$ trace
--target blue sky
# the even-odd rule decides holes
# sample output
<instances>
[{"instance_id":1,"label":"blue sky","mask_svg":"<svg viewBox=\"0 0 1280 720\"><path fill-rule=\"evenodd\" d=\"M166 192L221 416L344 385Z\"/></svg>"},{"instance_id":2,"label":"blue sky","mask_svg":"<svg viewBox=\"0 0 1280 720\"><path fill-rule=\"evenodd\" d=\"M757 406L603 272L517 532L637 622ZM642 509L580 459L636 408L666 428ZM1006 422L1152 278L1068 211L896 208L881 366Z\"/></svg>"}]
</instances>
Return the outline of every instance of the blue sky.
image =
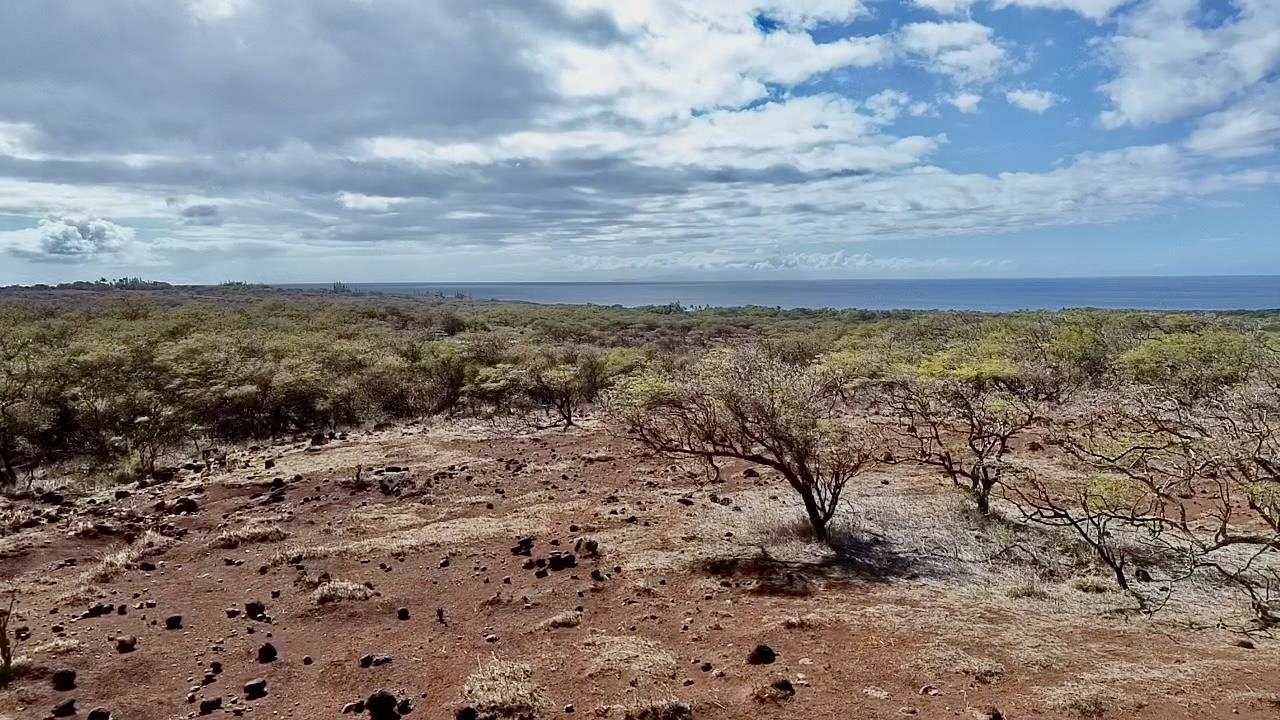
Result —
<instances>
[{"instance_id":1,"label":"blue sky","mask_svg":"<svg viewBox=\"0 0 1280 720\"><path fill-rule=\"evenodd\" d=\"M1280 267L1280 0L701 0L494 0L484 3L407 0L11 0L0 5L0 283L50 282L127 274L177 281L436 281L1270 274Z\"/></svg>"}]
</instances>

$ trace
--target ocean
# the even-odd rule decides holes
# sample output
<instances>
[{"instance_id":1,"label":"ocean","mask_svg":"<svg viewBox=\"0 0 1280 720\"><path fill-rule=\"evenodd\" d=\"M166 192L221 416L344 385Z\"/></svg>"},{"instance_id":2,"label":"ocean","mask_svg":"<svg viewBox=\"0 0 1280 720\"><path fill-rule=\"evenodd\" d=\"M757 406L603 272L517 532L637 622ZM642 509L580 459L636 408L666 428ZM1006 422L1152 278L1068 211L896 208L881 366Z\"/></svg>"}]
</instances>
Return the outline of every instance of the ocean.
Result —
<instances>
[{"instance_id":1,"label":"ocean","mask_svg":"<svg viewBox=\"0 0 1280 720\"><path fill-rule=\"evenodd\" d=\"M992 312L1076 308L1175 310L1249 310L1280 309L1280 276L1185 276L1165 277L957 279L774 280L723 282L557 282L469 283L446 282L346 283L355 292L462 295L471 298L558 304L586 304L635 306L677 303L687 307L728 307L749 305L788 308L963 310ZM328 284L281 284L276 287L323 288Z\"/></svg>"}]
</instances>

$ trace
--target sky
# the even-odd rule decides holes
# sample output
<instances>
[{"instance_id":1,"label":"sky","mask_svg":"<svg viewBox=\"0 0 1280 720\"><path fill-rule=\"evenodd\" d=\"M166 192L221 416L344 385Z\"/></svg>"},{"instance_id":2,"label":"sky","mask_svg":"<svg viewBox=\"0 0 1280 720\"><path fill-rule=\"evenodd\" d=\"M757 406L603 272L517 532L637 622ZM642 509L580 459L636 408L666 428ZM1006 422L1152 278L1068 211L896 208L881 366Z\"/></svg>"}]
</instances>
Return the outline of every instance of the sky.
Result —
<instances>
[{"instance_id":1,"label":"sky","mask_svg":"<svg viewBox=\"0 0 1280 720\"><path fill-rule=\"evenodd\" d=\"M179 282L483 281L1280 274L1280 0L185 0L5 0L0 3L0 285L130 276Z\"/></svg>"}]
</instances>

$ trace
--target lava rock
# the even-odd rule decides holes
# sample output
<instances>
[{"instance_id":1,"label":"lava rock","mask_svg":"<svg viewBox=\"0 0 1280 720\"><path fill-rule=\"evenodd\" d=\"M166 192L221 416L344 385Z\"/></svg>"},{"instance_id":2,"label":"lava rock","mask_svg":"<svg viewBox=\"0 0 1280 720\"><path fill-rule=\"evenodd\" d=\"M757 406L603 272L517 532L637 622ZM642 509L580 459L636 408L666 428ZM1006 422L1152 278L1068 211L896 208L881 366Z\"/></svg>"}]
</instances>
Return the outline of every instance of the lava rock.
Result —
<instances>
[{"instance_id":1,"label":"lava rock","mask_svg":"<svg viewBox=\"0 0 1280 720\"><path fill-rule=\"evenodd\" d=\"M88 715L88 720L112 720L110 710L103 707L99 707L90 711Z\"/></svg>"},{"instance_id":2,"label":"lava rock","mask_svg":"<svg viewBox=\"0 0 1280 720\"><path fill-rule=\"evenodd\" d=\"M778 678L770 683L770 688L776 692L779 697L790 697L795 695L796 691L791 681L785 678Z\"/></svg>"},{"instance_id":3,"label":"lava rock","mask_svg":"<svg viewBox=\"0 0 1280 720\"><path fill-rule=\"evenodd\" d=\"M246 699L257 699L266 696L267 692L267 681L263 678L257 678L245 683L243 688Z\"/></svg>"},{"instance_id":4,"label":"lava rock","mask_svg":"<svg viewBox=\"0 0 1280 720\"><path fill-rule=\"evenodd\" d=\"M747 663L753 665L757 665L772 664L776 659L776 653L772 648L764 644L759 644L748 654Z\"/></svg>"},{"instance_id":5,"label":"lava rock","mask_svg":"<svg viewBox=\"0 0 1280 720\"><path fill-rule=\"evenodd\" d=\"M73 716L77 713L76 704L76 700L73 698L64 701L55 706L51 711L51 715L56 718L67 717Z\"/></svg>"},{"instance_id":6,"label":"lava rock","mask_svg":"<svg viewBox=\"0 0 1280 720\"><path fill-rule=\"evenodd\" d=\"M260 663L270 663L277 659L278 655L277 650L273 644L268 642L263 644L257 651L257 661Z\"/></svg>"},{"instance_id":7,"label":"lava rock","mask_svg":"<svg viewBox=\"0 0 1280 720\"><path fill-rule=\"evenodd\" d=\"M165 628L169 630L177 630L182 628L183 616L175 614L176 615L171 615L165 618Z\"/></svg>"},{"instance_id":8,"label":"lava rock","mask_svg":"<svg viewBox=\"0 0 1280 720\"><path fill-rule=\"evenodd\" d=\"M76 671L71 669L60 669L53 672L50 677L53 689L60 692L69 691L76 688Z\"/></svg>"},{"instance_id":9,"label":"lava rock","mask_svg":"<svg viewBox=\"0 0 1280 720\"><path fill-rule=\"evenodd\" d=\"M511 553L516 556L530 556L532 551L532 547L535 539L531 537L527 537L517 540L515 545L511 548Z\"/></svg>"},{"instance_id":10,"label":"lava rock","mask_svg":"<svg viewBox=\"0 0 1280 720\"><path fill-rule=\"evenodd\" d=\"M397 709L397 698L392 694L384 690L378 690L371 694L365 701L365 708L369 713L371 720L399 720L400 714Z\"/></svg>"},{"instance_id":11,"label":"lava rock","mask_svg":"<svg viewBox=\"0 0 1280 720\"><path fill-rule=\"evenodd\" d=\"M264 602L258 601L250 601L245 603L245 607L244 612L247 617L254 620L263 621L267 618L265 611L266 607Z\"/></svg>"},{"instance_id":12,"label":"lava rock","mask_svg":"<svg viewBox=\"0 0 1280 720\"><path fill-rule=\"evenodd\" d=\"M410 619L410 612L408 608L402 607L397 610L397 618L402 621L406 621Z\"/></svg>"}]
</instances>

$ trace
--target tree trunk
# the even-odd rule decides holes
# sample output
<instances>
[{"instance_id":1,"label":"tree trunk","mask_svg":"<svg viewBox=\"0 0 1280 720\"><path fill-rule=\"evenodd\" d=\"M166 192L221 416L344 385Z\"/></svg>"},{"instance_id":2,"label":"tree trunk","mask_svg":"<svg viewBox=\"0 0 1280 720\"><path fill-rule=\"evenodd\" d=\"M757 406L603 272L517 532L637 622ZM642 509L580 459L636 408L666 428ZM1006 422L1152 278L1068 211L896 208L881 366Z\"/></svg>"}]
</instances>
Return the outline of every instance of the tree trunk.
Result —
<instances>
[{"instance_id":1,"label":"tree trunk","mask_svg":"<svg viewBox=\"0 0 1280 720\"><path fill-rule=\"evenodd\" d=\"M984 515L990 515L990 508L989 493L980 487L974 492L977 509Z\"/></svg>"},{"instance_id":2,"label":"tree trunk","mask_svg":"<svg viewBox=\"0 0 1280 720\"><path fill-rule=\"evenodd\" d=\"M828 521L819 508L812 492L806 489L800 489L800 493L804 502L806 511L815 539L820 542L824 543L828 542L829 538L827 528Z\"/></svg>"},{"instance_id":3,"label":"tree trunk","mask_svg":"<svg viewBox=\"0 0 1280 720\"><path fill-rule=\"evenodd\" d=\"M12 461L8 438L2 438L0 442L0 472L0 485L9 486L16 486L18 481L18 477Z\"/></svg>"}]
</instances>

